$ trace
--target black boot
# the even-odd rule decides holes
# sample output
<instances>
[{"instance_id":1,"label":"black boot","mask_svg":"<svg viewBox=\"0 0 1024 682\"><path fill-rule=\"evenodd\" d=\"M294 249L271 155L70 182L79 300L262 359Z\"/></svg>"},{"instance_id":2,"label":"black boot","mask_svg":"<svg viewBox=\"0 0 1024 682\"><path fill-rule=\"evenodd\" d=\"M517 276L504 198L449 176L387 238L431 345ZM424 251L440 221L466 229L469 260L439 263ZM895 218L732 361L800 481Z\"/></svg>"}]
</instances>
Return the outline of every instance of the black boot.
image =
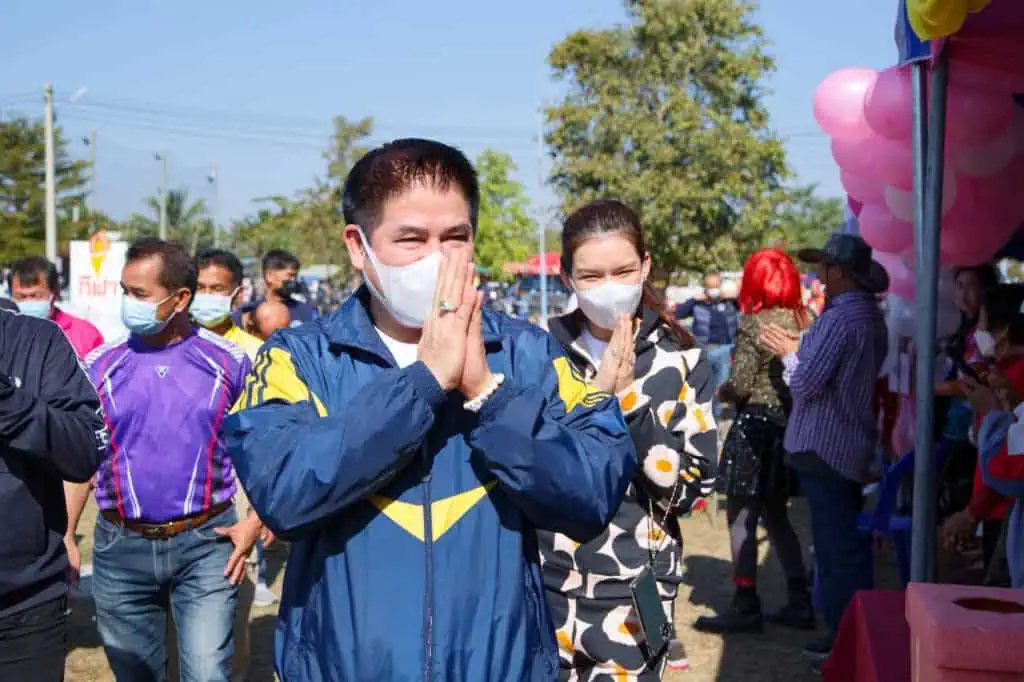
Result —
<instances>
[{"instance_id":1,"label":"black boot","mask_svg":"<svg viewBox=\"0 0 1024 682\"><path fill-rule=\"evenodd\" d=\"M765 618L768 622L799 630L814 630L816 626L816 619L810 593L805 582L801 580L790 580L788 586L788 603L779 610L765 615Z\"/></svg>"},{"instance_id":2,"label":"black boot","mask_svg":"<svg viewBox=\"0 0 1024 682\"><path fill-rule=\"evenodd\" d=\"M695 629L702 632L716 634L751 633L763 633L763 620L760 607L760 602L755 589L742 587L737 589L729 609L721 615L710 617L705 616L698 618L694 625Z\"/></svg>"}]
</instances>

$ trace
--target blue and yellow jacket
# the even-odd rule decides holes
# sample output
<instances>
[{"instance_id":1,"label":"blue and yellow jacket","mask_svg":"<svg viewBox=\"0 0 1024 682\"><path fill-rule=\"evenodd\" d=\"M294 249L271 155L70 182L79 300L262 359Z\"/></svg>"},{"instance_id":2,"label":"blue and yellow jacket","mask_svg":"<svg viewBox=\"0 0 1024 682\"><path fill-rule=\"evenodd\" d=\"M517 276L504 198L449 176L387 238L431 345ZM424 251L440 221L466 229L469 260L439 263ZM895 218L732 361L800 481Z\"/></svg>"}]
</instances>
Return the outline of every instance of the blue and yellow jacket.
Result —
<instances>
[{"instance_id":1,"label":"blue and yellow jacket","mask_svg":"<svg viewBox=\"0 0 1024 682\"><path fill-rule=\"evenodd\" d=\"M463 409L463 396L445 393L422 362L399 370L371 323L365 288L331 316L273 335L258 356L246 390L225 425L227 443L239 478L258 514L277 535L292 541L275 640L275 663L282 682L421 680L463 682L556 680L557 647L539 576L536 528L549 529L585 542L600 533L611 520L633 475L637 457L616 401L585 383L563 356L558 344L542 330L497 314L483 313L484 339L490 368L507 376L504 384L476 416Z\"/></svg>"}]
</instances>

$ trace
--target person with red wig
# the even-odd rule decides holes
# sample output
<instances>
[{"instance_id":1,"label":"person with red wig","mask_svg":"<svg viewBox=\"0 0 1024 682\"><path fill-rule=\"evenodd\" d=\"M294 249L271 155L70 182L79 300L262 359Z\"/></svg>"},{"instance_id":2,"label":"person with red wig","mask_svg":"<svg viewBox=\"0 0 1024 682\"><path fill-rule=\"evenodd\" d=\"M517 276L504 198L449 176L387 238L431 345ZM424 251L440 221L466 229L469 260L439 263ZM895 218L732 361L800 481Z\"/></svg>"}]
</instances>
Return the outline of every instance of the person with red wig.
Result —
<instances>
[{"instance_id":1,"label":"person with red wig","mask_svg":"<svg viewBox=\"0 0 1024 682\"><path fill-rule=\"evenodd\" d=\"M741 313L731 377L721 390L722 398L734 403L738 411L723 448L716 488L727 495L727 514L734 571L735 594L729 610L719 616L698 618L695 628L709 633L762 632L764 620L756 587L758 556L756 530L762 516L770 539L787 575L788 604L768 619L796 628L814 630L816 621L807 584L801 546L788 517L788 499L795 477L784 461L783 441L792 397L783 379L783 362L760 341L762 325L773 324L797 334L809 327L809 315L803 303L800 274L792 259L782 250L770 248L755 253L745 265L738 301Z\"/></svg>"}]
</instances>

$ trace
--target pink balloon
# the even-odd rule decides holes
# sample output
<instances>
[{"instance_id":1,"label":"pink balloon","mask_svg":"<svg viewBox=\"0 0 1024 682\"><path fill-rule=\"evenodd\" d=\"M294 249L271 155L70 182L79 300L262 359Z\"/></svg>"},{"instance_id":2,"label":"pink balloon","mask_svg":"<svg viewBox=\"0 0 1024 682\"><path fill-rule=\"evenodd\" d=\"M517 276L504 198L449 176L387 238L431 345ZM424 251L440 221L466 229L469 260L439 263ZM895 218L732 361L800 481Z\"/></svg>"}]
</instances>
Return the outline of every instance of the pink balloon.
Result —
<instances>
[{"instance_id":1,"label":"pink balloon","mask_svg":"<svg viewBox=\"0 0 1024 682\"><path fill-rule=\"evenodd\" d=\"M833 138L853 138L862 137L869 132L864 116L864 101L866 92L877 78L877 71L865 68L845 68L832 73L824 79L815 91L813 102L814 117L823 131Z\"/></svg>"},{"instance_id":2,"label":"pink balloon","mask_svg":"<svg viewBox=\"0 0 1024 682\"><path fill-rule=\"evenodd\" d=\"M914 222L914 194L913 189L904 190L891 186L885 186L884 191L884 203L891 213L900 220ZM956 176L947 168L943 178L943 215L948 214L963 194L963 201L973 201L972 197L959 188Z\"/></svg>"},{"instance_id":3,"label":"pink balloon","mask_svg":"<svg viewBox=\"0 0 1024 682\"><path fill-rule=\"evenodd\" d=\"M954 51L951 55L949 73L949 84L951 88L970 87L1007 93L1017 93L1024 92L1024 74L1020 73L1018 69L1008 64L1006 69L995 69L975 64L959 58Z\"/></svg>"},{"instance_id":4,"label":"pink balloon","mask_svg":"<svg viewBox=\"0 0 1024 682\"><path fill-rule=\"evenodd\" d=\"M940 235L940 249L954 265L970 267L989 262L996 252L1008 242L1010 236L1005 229L985 229L979 226L975 229L964 228L946 230L945 225Z\"/></svg>"},{"instance_id":5,"label":"pink balloon","mask_svg":"<svg viewBox=\"0 0 1024 682\"><path fill-rule=\"evenodd\" d=\"M894 66L881 71L874 82L865 93L864 113L866 122L873 131L883 137L894 140L909 140L912 132L911 87L909 68Z\"/></svg>"},{"instance_id":6,"label":"pink balloon","mask_svg":"<svg viewBox=\"0 0 1024 682\"><path fill-rule=\"evenodd\" d=\"M863 207L863 203L849 196L847 199L848 206L855 217L859 216L860 213Z\"/></svg>"},{"instance_id":7,"label":"pink balloon","mask_svg":"<svg viewBox=\"0 0 1024 682\"><path fill-rule=\"evenodd\" d=\"M877 180L871 175L862 175L840 170L840 182L849 195L862 203L869 203L884 201L884 184Z\"/></svg>"},{"instance_id":8,"label":"pink balloon","mask_svg":"<svg viewBox=\"0 0 1024 682\"><path fill-rule=\"evenodd\" d=\"M860 233L863 238L874 250L886 253L899 253L905 249L913 243L913 225L894 217L882 204L873 203L864 205L858 218Z\"/></svg>"},{"instance_id":9,"label":"pink balloon","mask_svg":"<svg viewBox=\"0 0 1024 682\"><path fill-rule=\"evenodd\" d=\"M860 138L832 138L831 145L833 157L840 169L848 174L865 177L865 182L879 182L903 189L913 188L913 173L912 152L908 143L889 140L877 135L871 134Z\"/></svg>"},{"instance_id":10,"label":"pink balloon","mask_svg":"<svg viewBox=\"0 0 1024 682\"><path fill-rule=\"evenodd\" d=\"M1012 122L1014 115L1014 103L1011 95L1002 92L970 87L950 85L947 104L948 108L946 132L949 140L974 145L989 141L1003 133Z\"/></svg>"},{"instance_id":11,"label":"pink balloon","mask_svg":"<svg viewBox=\"0 0 1024 682\"><path fill-rule=\"evenodd\" d=\"M909 142L894 141L879 137L871 139L871 144L865 146L864 153L873 159L877 172L878 177L887 184L902 189L913 189L913 161L912 150Z\"/></svg>"},{"instance_id":12,"label":"pink balloon","mask_svg":"<svg viewBox=\"0 0 1024 682\"><path fill-rule=\"evenodd\" d=\"M1014 112L1014 118L1011 125L1014 132L1014 150L1016 154L1024 154L1024 107L1015 107Z\"/></svg>"},{"instance_id":13,"label":"pink balloon","mask_svg":"<svg viewBox=\"0 0 1024 682\"><path fill-rule=\"evenodd\" d=\"M908 268L912 271L914 270L916 262L916 256L914 247L912 246L901 253L902 260L906 263ZM951 266L952 262L940 251L940 266L943 267Z\"/></svg>"},{"instance_id":14,"label":"pink balloon","mask_svg":"<svg viewBox=\"0 0 1024 682\"><path fill-rule=\"evenodd\" d=\"M870 155L864 153L866 141L873 138L855 138L839 137L831 139L831 150L834 159L841 171L860 176L872 176L876 173L874 162Z\"/></svg>"},{"instance_id":15,"label":"pink balloon","mask_svg":"<svg viewBox=\"0 0 1024 682\"><path fill-rule=\"evenodd\" d=\"M950 157L955 168L962 173L973 178L983 178L992 176L1004 168L1013 158L1017 150L1017 137L1019 133L1015 125L1009 125L1004 132L991 140L975 145L957 145L951 141Z\"/></svg>"},{"instance_id":16,"label":"pink balloon","mask_svg":"<svg viewBox=\"0 0 1024 682\"><path fill-rule=\"evenodd\" d=\"M904 261L900 254L875 252L874 257L885 269L890 279L889 294L911 299L915 292L915 277L913 272Z\"/></svg>"}]
</instances>

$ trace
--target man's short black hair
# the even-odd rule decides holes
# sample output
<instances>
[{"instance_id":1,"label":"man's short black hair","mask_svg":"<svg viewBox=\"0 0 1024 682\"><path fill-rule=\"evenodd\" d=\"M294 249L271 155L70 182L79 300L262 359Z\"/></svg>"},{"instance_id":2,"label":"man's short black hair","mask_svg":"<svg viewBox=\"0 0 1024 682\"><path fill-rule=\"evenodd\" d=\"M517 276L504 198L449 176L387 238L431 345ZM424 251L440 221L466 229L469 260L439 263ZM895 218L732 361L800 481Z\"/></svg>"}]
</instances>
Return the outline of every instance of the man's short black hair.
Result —
<instances>
[{"instance_id":1,"label":"man's short black hair","mask_svg":"<svg viewBox=\"0 0 1024 682\"><path fill-rule=\"evenodd\" d=\"M194 296L197 286L197 273L195 261L189 254L185 247L177 242L167 241L152 237L147 237L134 242L128 249L126 255L126 264L147 258L157 256L161 261L161 269L159 280L160 285L172 292L178 289L187 289Z\"/></svg>"},{"instance_id":2,"label":"man's short black hair","mask_svg":"<svg viewBox=\"0 0 1024 682\"><path fill-rule=\"evenodd\" d=\"M50 291L55 296L60 294L59 274L55 265L43 257L29 257L17 261L12 264L8 279L9 289L13 290L15 280L24 285L32 285L43 279Z\"/></svg>"},{"instance_id":3,"label":"man's short black hair","mask_svg":"<svg viewBox=\"0 0 1024 682\"><path fill-rule=\"evenodd\" d=\"M197 274L207 267L214 266L219 266L224 268L230 272L232 277L232 282L236 287L241 286L244 274L243 265L236 255L228 251L219 249L208 249L199 253L196 258L196 270Z\"/></svg>"},{"instance_id":4,"label":"man's short black hair","mask_svg":"<svg viewBox=\"0 0 1024 682\"><path fill-rule=\"evenodd\" d=\"M262 262L262 269L264 273L289 269L300 269L301 265L299 260L295 255L283 250L271 250L264 255Z\"/></svg>"},{"instance_id":5,"label":"man's short black hair","mask_svg":"<svg viewBox=\"0 0 1024 682\"><path fill-rule=\"evenodd\" d=\"M478 218L480 195L477 174L471 163L460 150L436 141L416 138L394 140L368 152L352 168L343 187L342 208L346 223L360 226L369 234L376 226L385 203L418 182L423 182L442 190L455 186L469 203L471 225L475 231Z\"/></svg>"}]
</instances>

